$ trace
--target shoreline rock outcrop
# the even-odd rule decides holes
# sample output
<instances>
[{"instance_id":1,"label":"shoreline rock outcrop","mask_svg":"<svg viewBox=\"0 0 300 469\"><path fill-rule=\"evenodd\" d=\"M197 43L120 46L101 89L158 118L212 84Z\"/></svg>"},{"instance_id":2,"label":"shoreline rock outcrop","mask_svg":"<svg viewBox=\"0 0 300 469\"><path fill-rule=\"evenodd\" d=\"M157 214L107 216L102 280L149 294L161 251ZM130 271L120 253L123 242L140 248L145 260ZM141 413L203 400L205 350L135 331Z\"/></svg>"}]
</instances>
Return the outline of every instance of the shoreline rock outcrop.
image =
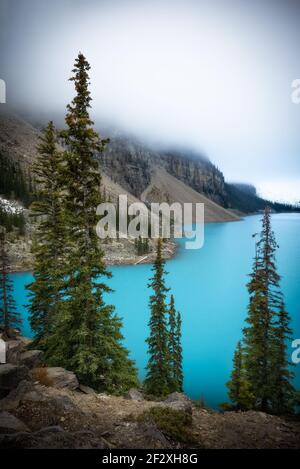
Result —
<instances>
[{"instance_id":1,"label":"shoreline rock outcrop","mask_svg":"<svg viewBox=\"0 0 300 469\"><path fill-rule=\"evenodd\" d=\"M125 397L100 393L79 383L74 373L61 368L41 367L42 355L41 351L27 350L28 340L18 337L13 340L21 342L11 347L15 352L9 356L15 363L0 364L0 443L0 449L58 448L95 448L99 449L122 448L155 448L159 449L194 448L300 448L300 421L282 418L257 412L226 412L222 414L211 410L201 408L182 393L172 393L163 401L149 401L140 389L130 389ZM177 438L182 427L191 439L189 442ZM166 419L171 415L174 420L171 428ZM156 420L151 418L154 413ZM180 425L175 430L173 426Z\"/></svg>"}]
</instances>

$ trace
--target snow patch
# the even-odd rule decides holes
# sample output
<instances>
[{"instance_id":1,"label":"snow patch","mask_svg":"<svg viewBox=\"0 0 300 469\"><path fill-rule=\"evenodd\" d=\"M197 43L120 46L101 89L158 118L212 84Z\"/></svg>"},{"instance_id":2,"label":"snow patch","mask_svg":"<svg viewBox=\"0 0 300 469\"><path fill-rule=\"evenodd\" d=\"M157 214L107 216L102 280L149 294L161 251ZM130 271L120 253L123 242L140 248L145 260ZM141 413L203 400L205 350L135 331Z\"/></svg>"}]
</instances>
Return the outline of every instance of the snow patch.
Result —
<instances>
[{"instance_id":1,"label":"snow patch","mask_svg":"<svg viewBox=\"0 0 300 469\"><path fill-rule=\"evenodd\" d=\"M0 209L1 209L7 213L10 214L15 214L17 215L23 213L24 209L20 203L19 202L6 199L0 196Z\"/></svg>"}]
</instances>

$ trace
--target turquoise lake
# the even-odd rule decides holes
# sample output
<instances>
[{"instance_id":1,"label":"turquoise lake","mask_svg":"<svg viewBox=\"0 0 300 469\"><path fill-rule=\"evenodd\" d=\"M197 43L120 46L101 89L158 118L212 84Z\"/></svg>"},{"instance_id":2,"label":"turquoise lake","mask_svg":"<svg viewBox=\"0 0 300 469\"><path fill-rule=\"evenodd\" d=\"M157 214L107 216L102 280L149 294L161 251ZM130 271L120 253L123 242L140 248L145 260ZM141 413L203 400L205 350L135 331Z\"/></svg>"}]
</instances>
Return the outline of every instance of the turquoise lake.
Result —
<instances>
[{"instance_id":1,"label":"turquoise lake","mask_svg":"<svg viewBox=\"0 0 300 469\"><path fill-rule=\"evenodd\" d=\"M232 366L232 357L237 342L242 336L242 330L247 312L248 294L245 286L251 271L254 252L254 241L251 234L260 231L260 216L250 216L239 222L211 224L205 226L205 244L201 250L185 250L184 240L180 240L177 257L167 262L167 283L174 293L177 307L181 311L183 320L184 386L185 392L194 399L203 397L208 405L215 408L222 402L227 400L225 384L229 377ZM124 326L125 343L138 366L140 377L143 380L147 354L145 340L148 333L147 325L149 317L148 300L150 292L147 286L151 273L151 265L112 267L113 277L108 284L116 291L106 299L116 305L116 311L123 318ZM277 264L282 280L282 288L285 295L287 308L292 318L293 338L300 338L300 214L277 214L272 216L272 224L279 246L277 254ZM17 304L24 317L23 334L27 336L31 335L27 318L25 285L31 282L32 277L31 273L17 273L13 275ZM296 386L300 389L300 364L295 366L296 378Z\"/></svg>"}]
</instances>

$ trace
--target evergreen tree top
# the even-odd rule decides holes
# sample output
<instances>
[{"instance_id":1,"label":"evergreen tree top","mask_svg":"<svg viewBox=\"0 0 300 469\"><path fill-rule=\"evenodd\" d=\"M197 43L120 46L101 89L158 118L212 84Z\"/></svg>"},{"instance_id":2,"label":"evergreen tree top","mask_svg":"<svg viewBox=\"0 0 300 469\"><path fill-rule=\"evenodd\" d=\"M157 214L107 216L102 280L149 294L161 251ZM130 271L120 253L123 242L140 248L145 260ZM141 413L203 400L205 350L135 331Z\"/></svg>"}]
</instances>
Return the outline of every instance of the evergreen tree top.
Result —
<instances>
[{"instance_id":1,"label":"evergreen tree top","mask_svg":"<svg viewBox=\"0 0 300 469\"><path fill-rule=\"evenodd\" d=\"M98 134L92 127L94 124L90 117L89 111L92 99L90 95L89 86L90 85L89 76L90 65L82 53L79 53L75 61L74 67L72 71L73 75L68 79L74 83L76 94L71 103L67 107L67 113L65 119L68 129L61 132L61 136L66 145L70 145L73 151L76 150L80 153L81 157L85 154L101 153L109 140L100 138Z\"/></svg>"},{"instance_id":2,"label":"evergreen tree top","mask_svg":"<svg viewBox=\"0 0 300 469\"><path fill-rule=\"evenodd\" d=\"M153 278L151 279L152 283L148 286L151 287L155 287L157 281L159 282L163 279L164 275L168 274L169 273L165 271L165 260L162 254L162 240L160 237L157 241L157 246L156 257L153 264L152 270L154 274ZM161 285L161 292L165 292L165 293L169 291L169 287L168 289L163 282L163 285Z\"/></svg>"}]
</instances>

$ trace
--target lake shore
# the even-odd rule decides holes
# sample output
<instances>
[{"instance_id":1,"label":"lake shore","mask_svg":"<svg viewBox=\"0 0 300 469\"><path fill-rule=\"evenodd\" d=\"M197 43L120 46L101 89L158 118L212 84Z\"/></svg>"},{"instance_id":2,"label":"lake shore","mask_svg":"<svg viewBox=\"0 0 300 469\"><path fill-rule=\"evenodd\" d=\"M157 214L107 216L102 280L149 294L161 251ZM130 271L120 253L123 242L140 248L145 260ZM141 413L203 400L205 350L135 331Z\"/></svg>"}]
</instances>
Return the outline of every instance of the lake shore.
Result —
<instances>
[{"instance_id":1,"label":"lake shore","mask_svg":"<svg viewBox=\"0 0 300 469\"><path fill-rule=\"evenodd\" d=\"M104 244L102 248L104 252L104 261L107 266L136 265L153 263L155 256L155 246L153 241L150 253L139 256L135 253L134 242L126 240L118 240L108 244ZM18 273L33 272L33 257L29 249L24 249L24 241L22 244L22 249L16 254L15 244L10 253L12 261L10 262L9 273ZM163 255L166 260L168 260L176 256L178 245L174 240L170 239L164 243L163 251Z\"/></svg>"}]
</instances>

